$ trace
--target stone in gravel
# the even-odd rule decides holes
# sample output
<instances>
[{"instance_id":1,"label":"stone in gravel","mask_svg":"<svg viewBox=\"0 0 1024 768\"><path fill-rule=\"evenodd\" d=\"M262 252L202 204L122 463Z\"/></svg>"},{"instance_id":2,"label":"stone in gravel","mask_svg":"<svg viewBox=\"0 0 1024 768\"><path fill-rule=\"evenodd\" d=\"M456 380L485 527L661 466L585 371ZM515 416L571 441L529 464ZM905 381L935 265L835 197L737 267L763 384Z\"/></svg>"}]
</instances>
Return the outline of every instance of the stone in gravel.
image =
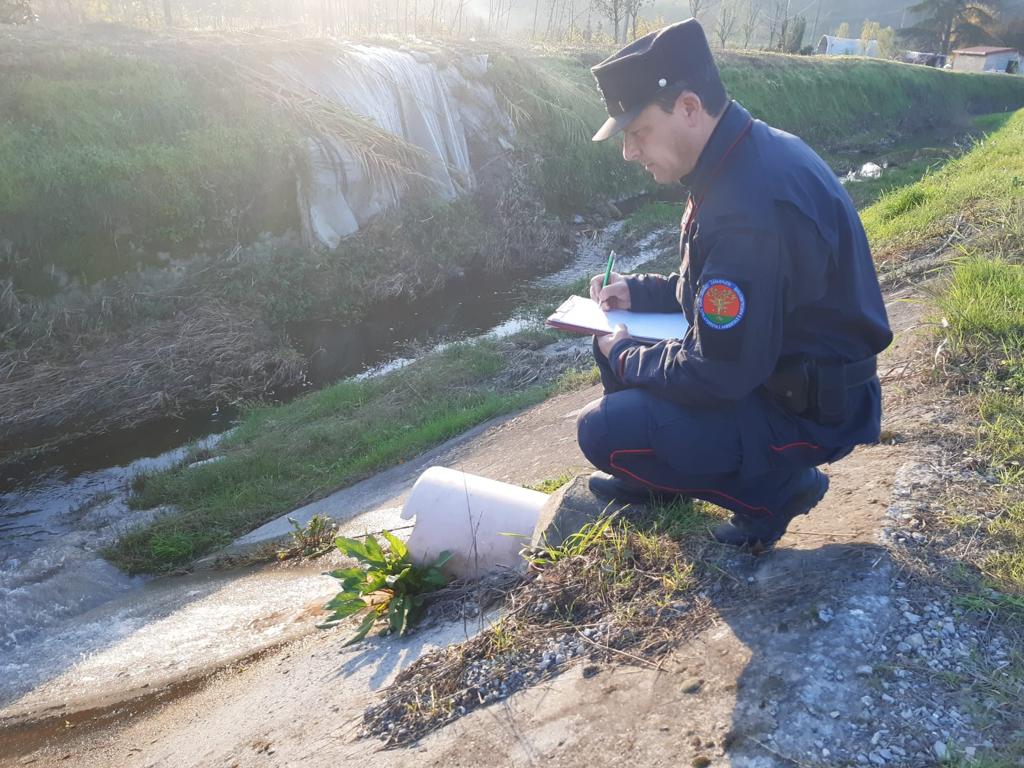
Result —
<instances>
[{"instance_id":1,"label":"stone in gravel","mask_svg":"<svg viewBox=\"0 0 1024 768\"><path fill-rule=\"evenodd\" d=\"M947 756L948 751L946 745L940 741L936 741L933 745L933 750L935 754L937 759L941 760L945 760Z\"/></svg>"},{"instance_id":2,"label":"stone in gravel","mask_svg":"<svg viewBox=\"0 0 1024 768\"><path fill-rule=\"evenodd\" d=\"M904 642L900 642L897 646L897 652L904 654L911 652L911 647L908 643Z\"/></svg>"},{"instance_id":3,"label":"stone in gravel","mask_svg":"<svg viewBox=\"0 0 1024 768\"><path fill-rule=\"evenodd\" d=\"M925 640L921 633L916 632L906 637L906 643L913 648L921 649L925 644Z\"/></svg>"},{"instance_id":4,"label":"stone in gravel","mask_svg":"<svg viewBox=\"0 0 1024 768\"><path fill-rule=\"evenodd\" d=\"M872 752L869 756L870 762L875 765L883 766L886 764L886 760L879 754L876 752Z\"/></svg>"},{"instance_id":5,"label":"stone in gravel","mask_svg":"<svg viewBox=\"0 0 1024 768\"><path fill-rule=\"evenodd\" d=\"M873 674L873 667L869 665L860 665L855 670L857 675L862 676L869 676Z\"/></svg>"},{"instance_id":6,"label":"stone in gravel","mask_svg":"<svg viewBox=\"0 0 1024 768\"><path fill-rule=\"evenodd\" d=\"M905 611L903 614L905 619L912 624L917 624L921 620L921 616L909 611Z\"/></svg>"},{"instance_id":7,"label":"stone in gravel","mask_svg":"<svg viewBox=\"0 0 1024 768\"><path fill-rule=\"evenodd\" d=\"M839 718L840 714L840 711L836 710L832 710L829 714L831 718L835 719Z\"/></svg>"},{"instance_id":8,"label":"stone in gravel","mask_svg":"<svg viewBox=\"0 0 1024 768\"><path fill-rule=\"evenodd\" d=\"M588 476L579 475L551 495L541 509L532 538L532 547L545 546L558 547L571 535L578 532L583 526L596 520L604 513L608 503L599 499L588 489Z\"/></svg>"},{"instance_id":9,"label":"stone in gravel","mask_svg":"<svg viewBox=\"0 0 1024 768\"><path fill-rule=\"evenodd\" d=\"M682 692L690 694L697 693L702 687L704 683L704 679L693 677L685 680L682 685Z\"/></svg>"}]
</instances>

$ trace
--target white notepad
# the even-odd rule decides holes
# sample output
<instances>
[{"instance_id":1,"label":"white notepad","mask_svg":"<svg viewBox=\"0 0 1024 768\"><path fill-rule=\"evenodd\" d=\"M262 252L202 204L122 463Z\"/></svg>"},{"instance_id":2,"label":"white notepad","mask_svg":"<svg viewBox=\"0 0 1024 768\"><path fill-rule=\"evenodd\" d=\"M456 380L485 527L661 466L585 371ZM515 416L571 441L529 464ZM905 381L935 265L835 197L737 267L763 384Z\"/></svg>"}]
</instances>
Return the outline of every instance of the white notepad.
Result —
<instances>
[{"instance_id":1,"label":"white notepad","mask_svg":"<svg viewBox=\"0 0 1024 768\"><path fill-rule=\"evenodd\" d=\"M689 326L681 311L677 313L646 313L621 310L602 310L598 304L590 299L572 295L547 320L547 325L562 330L587 334L604 335L612 333L615 326L619 324L626 324L631 337L644 341L656 342L666 339L683 339Z\"/></svg>"}]
</instances>

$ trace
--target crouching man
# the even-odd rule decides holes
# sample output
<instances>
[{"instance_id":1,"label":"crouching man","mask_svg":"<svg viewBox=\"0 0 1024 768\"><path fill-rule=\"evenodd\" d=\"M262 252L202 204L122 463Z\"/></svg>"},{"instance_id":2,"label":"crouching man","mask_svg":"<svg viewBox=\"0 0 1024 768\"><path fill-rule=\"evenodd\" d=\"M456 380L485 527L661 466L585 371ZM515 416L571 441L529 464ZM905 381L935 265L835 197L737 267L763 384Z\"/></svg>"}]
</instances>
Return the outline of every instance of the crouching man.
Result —
<instances>
[{"instance_id":1,"label":"crouching man","mask_svg":"<svg viewBox=\"0 0 1024 768\"><path fill-rule=\"evenodd\" d=\"M625 325L594 341L605 393L578 417L580 449L600 471L591 476L591 490L603 497L631 503L682 495L711 501L734 514L713 533L719 541L738 546L773 545L796 515L808 513L826 494L829 480L816 466L843 458L858 444L875 442L879 438L881 407L875 356L893 340L868 244L855 207L829 167L802 140L760 122L727 96L701 26L692 18L641 38L592 69L610 116L593 140L600 141L622 132L624 160L642 164L658 183L681 181L691 193L681 224L681 264L678 274L625 276L613 273L606 287L603 273L591 282L591 296L605 307L645 312L682 312L690 325L685 337L651 345L632 340Z\"/></svg>"}]
</instances>

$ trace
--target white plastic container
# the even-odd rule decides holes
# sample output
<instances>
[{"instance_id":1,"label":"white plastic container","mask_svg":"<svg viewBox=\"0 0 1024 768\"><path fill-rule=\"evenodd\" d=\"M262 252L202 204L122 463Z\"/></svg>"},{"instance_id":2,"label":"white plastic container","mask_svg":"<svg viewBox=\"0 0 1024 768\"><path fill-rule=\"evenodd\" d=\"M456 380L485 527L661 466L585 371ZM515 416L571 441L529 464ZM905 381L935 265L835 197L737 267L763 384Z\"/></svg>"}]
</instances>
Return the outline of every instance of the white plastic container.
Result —
<instances>
[{"instance_id":1,"label":"white plastic container","mask_svg":"<svg viewBox=\"0 0 1024 768\"><path fill-rule=\"evenodd\" d=\"M444 550L453 554L444 569L448 576L471 579L503 567L520 568L524 562L519 552L530 540L541 508L548 498L547 494L442 467L431 467L422 474L415 484L401 514L403 519L416 518L414 529L408 541L410 556L415 563L429 564Z\"/></svg>"}]
</instances>

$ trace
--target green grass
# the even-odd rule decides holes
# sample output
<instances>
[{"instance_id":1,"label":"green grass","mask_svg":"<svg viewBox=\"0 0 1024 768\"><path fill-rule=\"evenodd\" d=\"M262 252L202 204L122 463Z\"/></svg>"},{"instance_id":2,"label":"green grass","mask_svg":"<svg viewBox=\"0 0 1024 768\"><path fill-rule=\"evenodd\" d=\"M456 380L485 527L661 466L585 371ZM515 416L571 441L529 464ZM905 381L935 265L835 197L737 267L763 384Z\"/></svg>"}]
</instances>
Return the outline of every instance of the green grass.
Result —
<instances>
[{"instance_id":1,"label":"green grass","mask_svg":"<svg viewBox=\"0 0 1024 768\"><path fill-rule=\"evenodd\" d=\"M133 269L141 256L132 248L193 246L203 237L233 236L238 228L274 229L295 214L292 154L298 138L261 103L240 90L229 94L187 69L170 71L156 61L107 50L55 50L42 60L14 55L0 82L0 229L19 255L52 264L74 276L92 280ZM34 285L43 294L48 286Z\"/></svg>"},{"instance_id":2,"label":"green grass","mask_svg":"<svg viewBox=\"0 0 1024 768\"><path fill-rule=\"evenodd\" d=\"M520 347L515 338L504 342L481 341L456 344L389 375L362 381L347 380L283 405L256 407L245 413L238 428L216 449L222 460L190 468L186 463L171 470L137 476L133 484L132 506L143 508L172 504L177 510L150 525L128 533L105 553L110 560L130 572L150 572L175 568L300 505L413 456L488 419L538 402L553 392L576 388L594 381L590 370L576 376L570 371L556 380L523 388L502 378L510 370L509 357L530 345L532 336L525 334Z\"/></svg>"},{"instance_id":3,"label":"green grass","mask_svg":"<svg viewBox=\"0 0 1024 768\"><path fill-rule=\"evenodd\" d=\"M573 479L572 475L568 473L564 473L553 478L546 479L533 485L527 486L529 489L548 494L552 494L557 490Z\"/></svg>"},{"instance_id":4,"label":"green grass","mask_svg":"<svg viewBox=\"0 0 1024 768\"><path fill-rule=\"evenodd\" d=\"M967 370L979 416L979 449L992 465L1010 499L1001 513L987 528L993 547L987 550L979 565L991 585L1024 597L1024 501L1012 502L1013 496L1024 490L1024 266L1005 259L975 255L961 261L955 268L948 287L937 302L948 325L947 334L954 359ZM1023 603L1002 606L1024 616Z\"/></svg>"},{"instance_id":5,"label":"green grass","mask_svg":"<svg viewBox=\"0 0 1024 768\"><path fill-rule=\"evenodd\" d=\"M862 212L862 218L875 250L883 255L919 249L947 237L955 222L962 217L970 223L985 226L1010 201L1024 199L1024 154L1019 151L1024 134L1024 112L1017 112L996 132L979 141L971 151L953 160L915 184L889 192L876 203Z\"/></svg>"},{"instance_id":6,"label":"green grass","mask_svg":"<svg viewBox=\"0 0 1024 768\"><path fill-rule=\"evenodd\" d=\"M989 230L964 248L966 254L957 262L945 288L935 301L941 317L948 358L945 368L949 382L965 390L976 405L978 418L977 449L985 457L1000 481L988 503L999 511L993 520L984 524L986 543L972 560L982 575L980 585L998 590L996 597L981 591L975 598L978 609L994 610L1024 619L1024 237L1021 232L1020 199L999 199L1000 188L993 183L986 192L976 186L975 206L987 210ZM957 162L963 174L983 178L997 175L1007 160L1000 146L1010 136L1020 135L1020 112L986 142Z\"/></svg>"},{"instance_id":7,"label":"green grass","mask_svg":"<svg viewBox=\"0 0 1024 768\"><path fill-rule=\"evenodd\" d=\"M542 196L546 210L559 215L568 215L582 210L598 199L607 199L638 191L648 185L647 174L634 164L623 163L617 142L592 143L591 136L607 117L590 72L576 60L555 56L531 57L504 52L493 57L486 79L518 128L520 149L529 158L530 177Z\"/></svg>"},{"instance_id":8,"label":"green grass","mask_svg":"<svg viewBox=\"0 0 1024 768\"><path fill-rule=\"evenodd\" d=\"M1007 112L987 114L974 117L972 121L975 127L986 133L991 133L997 131L1006 125L1006 124L1012 116L1012 112Z\"/></svg>"},{"instance_id":9,"label":"green grass","mask_svg":"<svg viewBox=\"0 0 1024 768\"><path fill-rule=\"evenodd\" d=\"M896 167L885 169L880 178L846 183L846 189L857 208L861 210L873 204L885 195L914 184L942 167L950 158L950 153L946 150L936 148Z\"/></svg>"},{"instance_id":10,"label":"green grass","mask_svg":"<svg viewBox=\"0 0 1024 768\"><path fill-rule=\"evenodd\" d=\"M723 57L719 66L730 93L765 122L796 134L818 149L852 147L886 134L909 134L929 125L939 114L945 122L968 122L968 115L1024 107L1024 80L994 76L948 72L925 67L858 58L799 57L774 54L733 54Z\"/></svg>"},{"instance_id":11,"label":"green grass","mask_svg":"<svg viewBox=\"0 0 1024 768\"><path fill-rule=\"evenodd\" d=\"M186 466L136 478L132 505L144 508L162 504L173 504L179 511L121 538L107 554L113 562L131 572L161 570L181 565L276 516L359 479L384 466L400 462L491 417L540 401L549 390L541 385L518 391L503 389L494 380L503 369L505 350L491 343L456 344L436 356L385 377L364 381L346 381L283 405L253 408L218 451L226 457L218 462L192 468Z\"/></svg>"},{"instance_id":12,"label":"green grass","mask_svg":"<svg viewBox=\"0 0 1024 768\"><path fill-rule=\"evenodd\" d=\"M674 228L678 230L683 213L684 204L658 201L647 203L637 209L628 219L621 234L632 237L641 236L657 229L668 228Z\"/></svg>"}]
</instances>

